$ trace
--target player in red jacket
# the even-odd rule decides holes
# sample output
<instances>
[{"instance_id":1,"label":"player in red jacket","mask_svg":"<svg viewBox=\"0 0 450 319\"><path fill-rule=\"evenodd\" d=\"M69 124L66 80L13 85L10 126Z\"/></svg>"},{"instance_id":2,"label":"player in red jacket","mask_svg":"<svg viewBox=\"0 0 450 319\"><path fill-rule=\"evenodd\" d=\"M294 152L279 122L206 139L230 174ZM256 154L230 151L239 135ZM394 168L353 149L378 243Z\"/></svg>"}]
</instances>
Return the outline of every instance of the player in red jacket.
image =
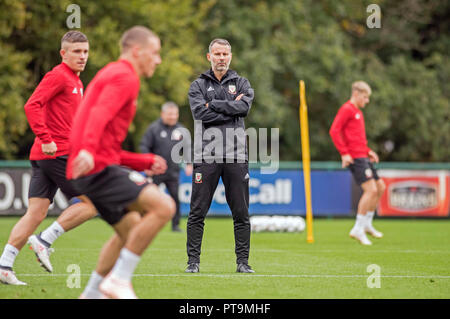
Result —
<instances>
[{"instance_id":1,"label":"player in red jacket","mask_svg":"<svg viewBox=\"0 0 450 319\"><path fill-rule=\"evenodd\" d=\"M60 54L62 58L62 62L45 75L24 107L29 124L36 137L30 153L30 159L32 170L28 196L29 200L28 208L25 214L17 223L12 230L7 244L0 258L0 281L7 284L16 285L26 285L18 280L12 269L18 253L28 240L40 263L47 271L52 272L49 256L51 250L50 246L57 237L95 215L96 209L89 200L73 189L65 177L66 164L69 151L69 135L74 114L80 103L83 95L83 85L78 75L84 70L88 58L89 48L88 38L82 33L77 31L69 31L62 37ZM39 235L32 235L45 217L59 187L68 198L78 196L82 201L67 208L54 223Z\"/></svg>"},{"instance_id":2,"label":"player in red jacket","mask_svg":"<svg viewBox=\"0 0 450 319\"><path fill-rule=\"evenodd\" d=\"M150 183L138 172L119 166L123 164L137 170L143 170L150 174L162 174L167 168L166 161L161 157L151 154L141 154L126 152L121 149L121 145L125 138L136 111L136 101L139 93L140 77L151 77L160 61L160 40L153 32L143 26L136 26L125 32L121 39L121 54L118 61L110 63L99 71L89 85L86 95L75 117L70 139L71 146L67 169L67 177L75 188L83 192L93 203L103 219L114 228L115 233L102 249L96 269L92 274L81 298L100 298L102 292L106 297L132 299L137 298L131 284L131 278L143 252L161 229L172 217L175 212L175 204L172 198L160 191L156 185Z\"/></svg>"},{"instance_id":3,"label":"player in red jacket","mask_svg":"<svg viewBox=\"0 0 450 319\"><path fill-rule=\"evenodd\" d=\"M383 181L378 175L373 163L378 163L379 159L377 154L367 146L364 118L361 110L369 102L369 98L371 94L371 87L365 82L359 81L352 84L352 94L350 100L341 106L333 122L329 132L334 143L341 156L342 162L342 167L349 167L355 180L363 189L363 193L358 204L358 208L355 225L350 232L350 236L358 240L364 245L372 245L371 241L367 238L366 232L376 238L380 238L384 235L372 226L372 221L376 207L386 187Z\"/></svg>"}]
</instances>

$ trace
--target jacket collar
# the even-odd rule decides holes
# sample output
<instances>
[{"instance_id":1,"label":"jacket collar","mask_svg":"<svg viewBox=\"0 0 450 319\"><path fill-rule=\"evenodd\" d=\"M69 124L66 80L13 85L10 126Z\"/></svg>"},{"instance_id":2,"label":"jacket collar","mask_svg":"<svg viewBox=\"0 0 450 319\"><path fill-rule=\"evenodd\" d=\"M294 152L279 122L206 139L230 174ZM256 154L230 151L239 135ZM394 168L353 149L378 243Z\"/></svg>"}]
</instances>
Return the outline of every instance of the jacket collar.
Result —
<instances>
[{"instance_id":1,"label":"jacket collar","mask_svg":"<svg viewBox=\"0 0 450 319\"><path fill-rule=\"evenodd\" d=\"M71 69L65 62L61 62L62 67L66 70L66 72L72 75L78 79L79 79L79 75L75 74L77 73Z\"/></svg>"},{"instance_id":2,"label":"jacket collar","mask_svg":"<svg viewBox=\"0 0 450 319\"><path fill-rule=\"evenodd\" d=\"M158 119L159 124L164 127L167 128L168 128L168 124L167 126L163 121L161 117Z\"/></svg>"},{"instance_id":3,"label":"jacket collar","mask_svg":"<svg viewBox=\"0 0 450 319\"><path fill-rule=\"evenodd\" d=\"M211 69L209 69L209 70L201 74L201 77L205 77L217 82L218 83L223 83L232 79L237 78L238 78L238 75L236 71L229 69L225 75L223 76L221 81L218 80Z\"/></svg>"}]
</instances>

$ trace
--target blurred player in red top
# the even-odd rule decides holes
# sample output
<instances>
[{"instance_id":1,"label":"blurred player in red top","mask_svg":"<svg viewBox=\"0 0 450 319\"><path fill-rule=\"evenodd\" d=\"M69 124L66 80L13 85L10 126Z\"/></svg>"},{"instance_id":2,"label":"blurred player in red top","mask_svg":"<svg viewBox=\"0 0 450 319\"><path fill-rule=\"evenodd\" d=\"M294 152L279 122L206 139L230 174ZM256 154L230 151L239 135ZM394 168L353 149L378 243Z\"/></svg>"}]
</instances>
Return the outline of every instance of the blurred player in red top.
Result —
<instances>
[{"instance_id":1,"label":"blurred player in red top","mask_svg":"<svg viewBox=\"0 0 450 319\"><path fill-rule=\"evenodd\" d=\"M101 298L102 294L109 298L132 299L137 298L131 284L131 278L143 252L161 229L172 217L175 211L175 204L172 198L160 191L156 185L152 185L138 172L119 166L123 164L137 170L143 170L150 175L163 173L167 168L166 162L162 157L152 154L141 154L126 152L121 149L121 145L125 138L136 111L136 105L141 77L151 77L161 61L160 54L160 40L153 32L143 26L136 26L125 32L121 39L121 54L118 61L110 63L98 72L89 85L86 95L75 117L71 137L71 146L67 169L67 177L75 188L83 192L93 203L103 219L114 228L115 234L102 249L97 266L80 298Z\"/></svg>"},{"instance_id":2,"label":"blurred player in red top","mask_svg":"<svg viewBox=\"0 0 450 319\"><path fill-rule=\"evenodd\" d=\"M73 117L82 99L83 93L83 85L78 75L84 70L88 58L89 48L88 38L82 33L77 31L69 31L62 37L60 54L62 58L62 62L45 75L24 107L29 124L36 137L30 153L30 159L32 170L28 196L29 200L28 208L25 214L13 228L0 260L0 282L12 285L26 285L17 279L12 269L16 256L28 240L40 263L47 271L52 272L52 266L49 259L50 245L63 233L75 227L96 214L96 210L88 198L80 195L82 193L75 191L65 177L67 157L69 150L69 137ZM82 201L67 208L54 223L39 235L32 235L45 217L59 187L68 199L76 196Z\"/></svg>"},{"instance_id":3,"label":"blurred player in red top","mask_svg":"<svg viewBox=\"0 0 450 319\"><path fill-rule=\"evenodd\" d=\"M364 245L372 245L371 241L367 238L366 232L376 238L380 238L384 235L372 226L372 221L376 207L386 187L383 181L378 175L373 163L378 163L379 159L377 154L367 146L364 119L361 109L369 102L369 98L371 94L371 87L365 82L359 81L352 84L352 94L350 100L341 106L331 126L330 133L332 139L337 149L341 155L342 163L342 167L349 167L357 184L362 187L363 193L358 204L358 208L355 225L350 232L350 236L358 240Z\"/></svg>"}]
</instances>

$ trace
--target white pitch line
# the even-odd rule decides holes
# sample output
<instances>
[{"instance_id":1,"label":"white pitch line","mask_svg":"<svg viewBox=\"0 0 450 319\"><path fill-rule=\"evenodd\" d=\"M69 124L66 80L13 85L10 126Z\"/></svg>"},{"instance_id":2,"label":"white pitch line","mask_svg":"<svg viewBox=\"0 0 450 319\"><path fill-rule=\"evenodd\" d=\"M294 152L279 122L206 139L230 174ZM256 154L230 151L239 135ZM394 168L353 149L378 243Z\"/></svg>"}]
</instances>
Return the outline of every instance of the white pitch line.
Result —
<instances>
[{"instance_id":1,"label":"white pitch line","mask_svg":"<svg viewBox=\"0 0 450 319\"><path fill-rule=\"evenodd\" d=\"M133 277L207 277L228 278L232 277L243 278L262 277L271 278L367 278L369 275L330 275L326 274L322 275L290 275L266 274L268 275L260 274L252 274L250 275L238 274L181 274L134 274ZM385 278L429 278L446 279L450 279L450 276L440 275L380 275L380 277ZM19 277L64 277L72 275L70 272L66 274L18 274ZM80 276L89 276L92 274L80 274Z\"/></svg>"},{"instance_id":2,"label":"white pitch line","mask_svg":"<svg viewBox=\"0 0 450 319\"><path fill-rule=\"evenodd\" d=\"M427 253L435 253L450 254L450 250L391 250L371 250L370 248L365 251L353 251L356 253L366 252L369 253L418 253L422 254ZM300 249L294 253L303 253L307 254L320 253L330 253L349 252L348 250L336 249L334 250L330 249L322 250L318 249L314 250L302 250ZM293 252L290 250L268 249L252 249L252 252L279 253L287 253L291 254ZM72 250L77 251L100 251L101 248L56 248L59 250L64 251L68 251ZM180 252L184 252L187 250L184 248L178 249L156 248L150 248L148 251ZM215 253L230 252L234 253L232 249L203 249L202 251L206 253Z\"/></svg>"}]
</instances>

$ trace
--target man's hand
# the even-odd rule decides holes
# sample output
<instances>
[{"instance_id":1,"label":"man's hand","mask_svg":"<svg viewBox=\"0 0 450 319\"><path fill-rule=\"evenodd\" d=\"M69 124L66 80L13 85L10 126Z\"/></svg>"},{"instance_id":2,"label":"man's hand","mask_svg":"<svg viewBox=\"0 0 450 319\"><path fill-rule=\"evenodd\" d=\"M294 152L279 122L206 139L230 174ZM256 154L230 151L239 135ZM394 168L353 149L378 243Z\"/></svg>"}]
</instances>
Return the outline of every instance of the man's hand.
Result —
<instances>
[{"instance_id":1,"label":"man's hand","mask_svg":"<svg viewBox=\"0 0 450 319\"><path fill-rule=\"evenodd\" d=\"M371 149L368 153L369 159L372 162L379 163L379 159L378 155L373 151Z\"/></svg>"},{"instance_id":2,"label":"man's hand","mask_svg":"<svg viewBox=\"0 0 450 319\"><path fill-rule=\"evenodd\" d=\"M73 178L75 179L84 175L93 169L95 165L93 155L84 149L79 152L77 156L72 163Z\"/></svg>"},{"instance_id":3,"label":"man's hand","mask_svg":"<svg viewBox=\"0 0 450 319\"><path fill-rule=\"evenodd\" d=\"M241 100L241 99L244 95L242 92L241 94L237 96L235 100L237 101Z\"/></svg>"},{"instance_id":4,"label":"man's hand","mask_svg":"<svg viewBox=\"0 0 450 319\"><path fill-rule=\"evenodd\" d=\"M149 176L164 174L167 169L167 164L165 159L158 155L154 155L154 162L150 169L144 170L145 174L146 174Z\"/></svg>"},{"instance_id":5,"label":"man's hand","mask_svg":"<svg viewBox=\"0 0 450 319\"><path fill-rule=\"evenodd\" d=\"M46 155L54 156L55 155L57 151L57 147L54 141L50 142L52 143L44 144L41 145L42 152Z\"/></svg>"},{"instance_id":6,"label":"man's hand","mask_svg":"<svg viewBox=\"0 0 450 319\"><path fill-rule=\"evenodd\" d=\"M191 164L187 164L185 168L185 173L187 176L191 176L193 172L193 165Z\"/></svg>"},{"instance_id":7,"label":"man's hand","mask_svg":"<svg viewBox=\"0 0 450 319\"><path fill-rule=\"evenodd\" d=\"M207 103L205 105L207 109L209 107L209 103Z\"/></svg>"},{"instance_id":8,"label":"man's hand","mask_svg":"<svg viewBox=\"0 0 450 319\"><path fill-rule=\"evenodd\" d=\"M346 154L341 156L342 163L342 167L344 168L354 163L353 159L350 154Z\"/></svg>"}]
</instances>

